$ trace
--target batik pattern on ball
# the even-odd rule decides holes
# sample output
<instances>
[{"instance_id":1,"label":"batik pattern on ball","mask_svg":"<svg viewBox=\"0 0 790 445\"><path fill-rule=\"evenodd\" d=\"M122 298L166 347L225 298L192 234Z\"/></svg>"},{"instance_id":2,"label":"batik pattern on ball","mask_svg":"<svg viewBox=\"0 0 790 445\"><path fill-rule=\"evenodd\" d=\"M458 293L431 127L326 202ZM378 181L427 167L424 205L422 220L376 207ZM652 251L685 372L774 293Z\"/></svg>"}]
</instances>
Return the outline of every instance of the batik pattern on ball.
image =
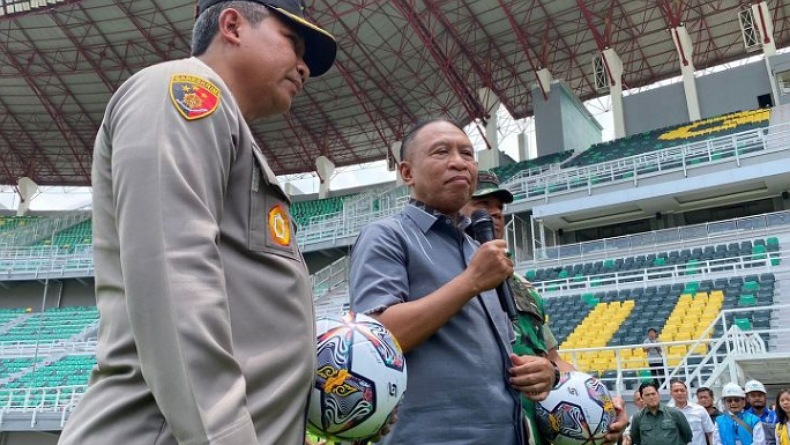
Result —
<instances>
[{"instance_id":1,"label":"batik pattern on ball","mask_svg":"<svg viewBox=\"0 0 790 445\"><path fill-rule=\"evenodd\" d=\"M351 313L345 316L320 319L317 323L317 363L315 383L312 391L308 416L308 429L312 432L327 438L338 441L365 439L374 435L387 421L391 413L400 402L407 385L406 366L402 351L394 338L382 324L368 316Z\"/></svg>"},{"instance_id":2,"label":"batik pattern on ball","mask_svg":"<svg viewBox=\"0 0 790 445\"><path fill-rule=\"evenodd\" d=\"M321 417L323 430L328 433L335 434L341 433L363 422L372 415L375 404L375 395L372 382L350 371L354 359L352 346L354 339L355 332L360 326L349 323L348 317L344 317L345 324L328 331L318 339L317 358L318 362L315 386L322 398L321 404L324 409Z\"/></svg>"},{"instance_id":3,"label":"batik pattern on ball","mask_svg":"<svg viewBox=\"0 0 790 445\"><path fill-rule=\"evenodd\" d=\"M597 445L601 444L610 424L616 419L616 413L611 396L604 385L598 380L587 374L579 372L570 372L562 375L560 381L555 389L551 391L546 400L536 404L536 419L540 432L547 441L555 445Z\"/></svg>"}]
</instances>

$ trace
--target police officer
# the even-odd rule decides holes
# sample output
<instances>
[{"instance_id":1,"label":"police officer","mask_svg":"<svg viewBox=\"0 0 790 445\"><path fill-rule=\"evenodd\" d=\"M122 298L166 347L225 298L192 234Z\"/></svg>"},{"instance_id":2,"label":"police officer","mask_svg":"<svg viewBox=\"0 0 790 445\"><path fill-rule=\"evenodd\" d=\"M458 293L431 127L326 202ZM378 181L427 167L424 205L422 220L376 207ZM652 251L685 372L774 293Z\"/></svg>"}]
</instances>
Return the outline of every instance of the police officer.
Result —
<instances>
[{"instance_id":1,"label":"police officer","mask_svg":"<svg viewBox=\"0 0 790 445\"><path fill-rule=\"evenodd\" d=\"M236 445L272 444L303 445L306 403L314 373L315 350L314 315L307 270L295 242L288 200L247 126L253 120L286 112L310 75L320 75L332 66L337 48L332 36L304 19L300 0L200 0L193 38L193 57L152 66L131 77L111 98L96 140L93 167L93 213L97 304L101 318L96 366L92 371L90 386L62 433L61 445L164 445L187 444Z\"/></svg>"}]
</instances>

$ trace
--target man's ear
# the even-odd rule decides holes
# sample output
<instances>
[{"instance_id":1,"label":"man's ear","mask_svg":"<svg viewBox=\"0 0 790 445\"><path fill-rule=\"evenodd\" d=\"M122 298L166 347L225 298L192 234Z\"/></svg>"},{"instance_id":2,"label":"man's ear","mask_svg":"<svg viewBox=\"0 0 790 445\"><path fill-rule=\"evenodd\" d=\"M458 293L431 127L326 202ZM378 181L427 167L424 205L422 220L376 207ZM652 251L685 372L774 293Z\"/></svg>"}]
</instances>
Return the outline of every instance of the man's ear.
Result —
<instances>
[{"instance_id":1,"label":"man's ear","mask_svg":"<svg viewBox=\"0 0 790 445\"><path fill-rule=\"evenodd\" d=\"M400 175L406 185L411 186L413 183L413 179L411 166L409 161L403 161L398 165Z\"/></svg>"},{"instance_id":2,"label":"man's ear","mask_svg":"<svg viewBox=\"0 0 790 445\"><path fill-rule=\"evenodd\" d=\"M240 12L232 8L228 8L221 12L218 20L219 22L218 33L221 38L225 41L235 45L240 44L240 39L239 28L246 23Z\"/></svg>"}]
</instances>

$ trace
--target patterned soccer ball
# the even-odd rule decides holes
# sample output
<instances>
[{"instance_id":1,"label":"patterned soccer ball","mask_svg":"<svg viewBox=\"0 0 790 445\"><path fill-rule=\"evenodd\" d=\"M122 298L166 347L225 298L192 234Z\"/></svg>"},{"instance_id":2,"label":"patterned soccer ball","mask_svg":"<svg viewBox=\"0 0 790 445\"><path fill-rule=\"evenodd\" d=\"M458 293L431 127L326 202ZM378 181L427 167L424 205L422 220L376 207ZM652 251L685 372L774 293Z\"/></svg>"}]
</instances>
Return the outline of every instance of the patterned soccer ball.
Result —
<instances>
[{"instance_id":1,"label":"patterned soccer ball","mask_svg":"<svg viewBox=\"0 0 790 445\"><path fill-rule=\"evenodd\" d=\"M317 321L317 359L316 380L312 391L308 415L308 431L330 439L353 441L369 438L377 433L381 427L387 423L392 412L399 405L407 386L407 371L402 351L396 340L382 324L370 317L359 314L350 313L341 317L322 318Z\"/></svg>"},{"instance_id":2,"label":"patterned soccer ball","mask_svg":"<svg viewBox=\"0 0 790 445\"><path fill-rule=\"evenodd\" d=\"M611 396L605 386L597 379L587 374L580 372L569 372L562 375L558 387L550 392L549 397L536 405L536 417L538 426L544 438L549 442L555 445L593 445L602 444L609 425L615 421L617 416Z\"/></svg>"}]
</instances>

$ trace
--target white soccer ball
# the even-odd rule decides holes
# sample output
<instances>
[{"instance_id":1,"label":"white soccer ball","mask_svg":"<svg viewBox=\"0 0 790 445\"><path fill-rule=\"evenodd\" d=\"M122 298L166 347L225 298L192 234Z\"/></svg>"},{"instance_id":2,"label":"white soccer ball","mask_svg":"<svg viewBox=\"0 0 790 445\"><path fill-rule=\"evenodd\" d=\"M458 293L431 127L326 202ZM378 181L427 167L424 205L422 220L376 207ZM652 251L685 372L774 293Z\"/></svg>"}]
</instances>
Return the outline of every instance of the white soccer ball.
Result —
<instances>
[{"instance_id":1,"label":"white soccer ball","mask_svg":"<svg viewBox=\"0 0 790 445\"><path fill-rule=\"evenodd\" d=\"M553 390L545 400L536 404L536 418L538 426L544 438L549 442L555 445L593 445L602 444L604 436L608 431L609 425L615 422L617 415L611 396L605 386L597 379L587 374L575 371L562 374L559 385Z\"/></svg>"},{"instance_id":2,"label":"white soccer ball","mask_svg":"<svg viewBox=\"0 0 790 445\"><path fill-rule=\"evenodd\" d=\"M317 321L317 360L316 379L311 395L308 416L308 431L330 439L354 441L368 438L376 434L388 421L390 416L401 401L407 386L407 372L402 350L393 336L381 323L365 315L350 313L344 316L322 318Z\"/></svg>"}]
</instances>

